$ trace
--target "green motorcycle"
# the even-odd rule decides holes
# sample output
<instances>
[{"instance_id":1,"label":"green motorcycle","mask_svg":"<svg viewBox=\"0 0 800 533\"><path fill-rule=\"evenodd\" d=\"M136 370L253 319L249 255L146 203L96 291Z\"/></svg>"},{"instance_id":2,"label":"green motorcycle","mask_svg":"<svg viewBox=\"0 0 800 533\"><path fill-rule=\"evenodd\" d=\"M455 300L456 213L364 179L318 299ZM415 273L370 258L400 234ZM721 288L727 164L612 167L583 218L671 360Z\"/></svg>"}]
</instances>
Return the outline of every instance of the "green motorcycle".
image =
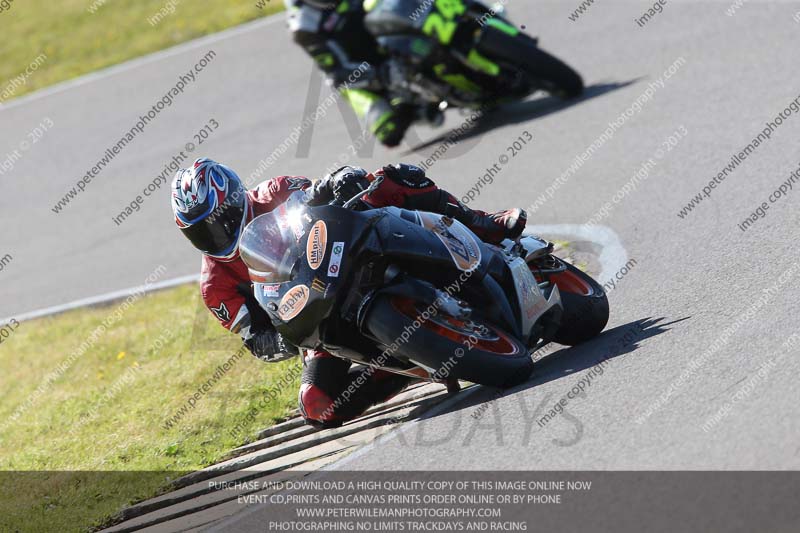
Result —
<instances>
[{"instance_id":1,"label":"green motorcycle","mask_svg":"<svg viewBox=\"0 0 800 533\"><path fill-rule=\"evenodd\" d=\"M486 108L500 103L522 99L541 89L563 99L578 97L585 86L580 75L563 62L539 48L536 40L514 26L499 13L479 2L468 0L367 0L363 3L368 12L364 24L390 59L387 63L389 90L393 97L418 104L422 107L439 104L441 110L449 106L476 108Z\"/></svg>"}]
</instances>

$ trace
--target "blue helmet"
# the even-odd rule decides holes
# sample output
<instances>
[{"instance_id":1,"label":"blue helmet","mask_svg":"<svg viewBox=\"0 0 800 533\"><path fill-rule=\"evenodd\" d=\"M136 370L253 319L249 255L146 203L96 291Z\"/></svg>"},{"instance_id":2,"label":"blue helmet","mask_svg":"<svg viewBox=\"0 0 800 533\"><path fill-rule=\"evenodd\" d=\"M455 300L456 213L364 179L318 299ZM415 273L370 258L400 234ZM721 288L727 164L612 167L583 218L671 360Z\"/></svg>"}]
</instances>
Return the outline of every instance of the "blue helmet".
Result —
<instances>
[{"instance_id":1,"label":"blue helmet","mask_svg":"<svg viewBox=\"0 0 800 533\"><path fill-rule=\"evenodd\" d=\"M200 158L195 161L191 168L178 170L173 180L172 189L172 207L176 223L181 231L197 249L209 256L222 260L232 260L237 257L239 240L248 217L249 204L246 189L237 174L231 168L206 158Z\"/></svg>"}]
</instances>

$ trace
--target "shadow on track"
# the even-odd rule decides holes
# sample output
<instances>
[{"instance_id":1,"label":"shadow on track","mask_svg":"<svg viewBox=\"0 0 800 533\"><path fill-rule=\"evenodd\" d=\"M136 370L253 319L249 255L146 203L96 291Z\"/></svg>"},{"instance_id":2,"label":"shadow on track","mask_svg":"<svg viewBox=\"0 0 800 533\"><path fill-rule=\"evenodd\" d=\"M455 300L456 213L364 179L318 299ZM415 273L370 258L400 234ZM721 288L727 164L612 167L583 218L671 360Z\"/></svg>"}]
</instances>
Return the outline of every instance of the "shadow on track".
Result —
<instances>
[{"instance_id":1,"label":"shadow on track","mask_svg":"<svg viewBox=\"0 0 800 533\"><path fill-rule=\"evenodd\" d=\"M464 400L443 411L436 413L432 418L474 407L502 396L509 396L555 380L564 378L591 368L601 363L635 351L642 341L667 332L672 329L667 327L691 318L687 317L668 322L660 323L666 319L649 317L631 322L606 331L593 340L577 346L563 348L548 355L536 363L533 377L525 383L511 389L501 390L488 387L481 387L481 391L474 393ZM423 415L422 419L430 418Z\"/></svg>"},{"instance_id":2,"label":"shadow on track","mask_svg":"<svg viewBox=\"0 0 800 533\"><path fill-rule=\"evenodd\" d=\"M533 379L521 387L529 388L588 369L606 360L610 360L632 352L639 348L641 342L652 337L665 333L672 328L666 327L689 319L687 317L660 324L665 318L652 318L648 317L606 331L591 341L574 347L561 349L548 355L538 362Z\"/></svg>"},{"instance_id":3,"label":"shadow on track","mask_svg":"<svg viewBox=\"0 0 800 533\"><path fill-rule=\"evenodd\" d=\"M427 148L448 141L456 143L487 133L494 129L509 125L523 123L546 116L591 99L636 83L645 78L637 78L629 81L621 82L600 83L585 87L583 94L577 98L569 100L563 100L550 96L506 104L481 116L473 127L459 135L455 135L455 130L450 130L403 153L403 157L415 154Z\"/></svg>"}]
</instances>

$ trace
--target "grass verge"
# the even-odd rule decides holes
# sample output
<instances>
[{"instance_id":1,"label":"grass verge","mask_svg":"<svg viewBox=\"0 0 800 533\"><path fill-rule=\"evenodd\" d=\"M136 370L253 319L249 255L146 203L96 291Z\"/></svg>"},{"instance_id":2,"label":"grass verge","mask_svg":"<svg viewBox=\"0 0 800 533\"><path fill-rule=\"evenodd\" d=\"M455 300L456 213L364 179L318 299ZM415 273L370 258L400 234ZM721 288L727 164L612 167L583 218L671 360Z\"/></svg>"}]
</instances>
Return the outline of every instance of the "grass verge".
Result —
<instances>
[{"instance_id":1,"label":"grass verge","mask_svg":"<svg viewBox=\"0 0 800 533\"><path fill-rule=\"evenodd\" d=\"M216 462L225 453L262 429L285 417L295 406L299 378L270 395L270 385L295 372L299 359L268 365L239 350L241 342L223 330L203 307L197 286L185 286L144 296L126 308L120 317L92 342L92 332L122 308L119 303L22 323L0 346L0 390L4 391L0 420L0 531L84 531L119 511L124 505L155 495L173 478ZM77 359L70 355L83 344L87 348ZM230 433L239 424L242 433Z\"/></svg>"},{"instance_id":2,"label":"grass verge","mask_svg":"<svg viewBox=\"0 0 800 533\"><path fill-rule=\"evenodd\" d=\"M198 37L225 29L284 9L281 1L275 0L206 0L201 2L185 0L62 0L56 2L41 0L15 0L0 15L0 26L3 30L0 53L0 103L23 94Z\"/></svg>"}]
</instances>

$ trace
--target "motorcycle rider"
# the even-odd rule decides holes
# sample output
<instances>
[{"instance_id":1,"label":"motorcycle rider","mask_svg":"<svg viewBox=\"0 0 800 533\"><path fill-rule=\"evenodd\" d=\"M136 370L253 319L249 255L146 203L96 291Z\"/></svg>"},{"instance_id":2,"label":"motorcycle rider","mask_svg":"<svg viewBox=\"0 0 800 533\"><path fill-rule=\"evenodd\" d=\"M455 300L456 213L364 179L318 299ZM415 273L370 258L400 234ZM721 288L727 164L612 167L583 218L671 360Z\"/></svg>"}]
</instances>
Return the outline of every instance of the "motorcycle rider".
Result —
<instances>
[{"instance_id":1,"label":"motorcycle rider","mask_svg":"<svg viewBox=\"0 0 800 533\"><path fill-rule=\"evenodd\" d=\"M362 1L296 0L286 0L289 27L295 42L301 46L327 75L330 84L339 89L340 93L350 104L360 118L366 117L369 129L383 145L394 147L400 143L409 127L419 117L419 110L413 105L399 101L389 101L386 91L386 64L376 41L364 26L365 12ZM437 125L443 121L443 114L435 105L423 110L425 120Z\"/></svg>"},{"instance_id":2,"label":"motorcycle rider","mask_svg":"<svg viewBox=\"0 0 800 533\"><path fill-rule=\"evenodd\" d=\"M419 167L402 164L388 165L371 174L358 167L344 167L313 183L305 177L281 176L263 182L254 189L247 190L235 172L226 166L206 158L200 158L191 167L177 171L172 184L172 208L176 224L193 245L202 252L201 291L204 303L225 328L240 335L253 355L269 363L297 355L297 348L286 345L253 295L247 267L239 256L238 243L245 225L257 216L274 210L296 191L304 190L309 205L324 205L335 199L348 199L367 189L377 175L384 178L378 188L361 198L370 207L394 206L446 214L462 222L486 242L498 242L504 238L518 238L524 228L527 217L522 209L512 209L492 214L469 209L450 194L436 186ZM409 384L410 378L383 371L370 372L347 402L337 400L340 394L359 378L364 369L321 350L307 350L303 362L302 384L299 394L301 412L308 423L323 427L334 427L358 416L373 404L384 401L399 392Z\"/></svg>"}]
</instances>

